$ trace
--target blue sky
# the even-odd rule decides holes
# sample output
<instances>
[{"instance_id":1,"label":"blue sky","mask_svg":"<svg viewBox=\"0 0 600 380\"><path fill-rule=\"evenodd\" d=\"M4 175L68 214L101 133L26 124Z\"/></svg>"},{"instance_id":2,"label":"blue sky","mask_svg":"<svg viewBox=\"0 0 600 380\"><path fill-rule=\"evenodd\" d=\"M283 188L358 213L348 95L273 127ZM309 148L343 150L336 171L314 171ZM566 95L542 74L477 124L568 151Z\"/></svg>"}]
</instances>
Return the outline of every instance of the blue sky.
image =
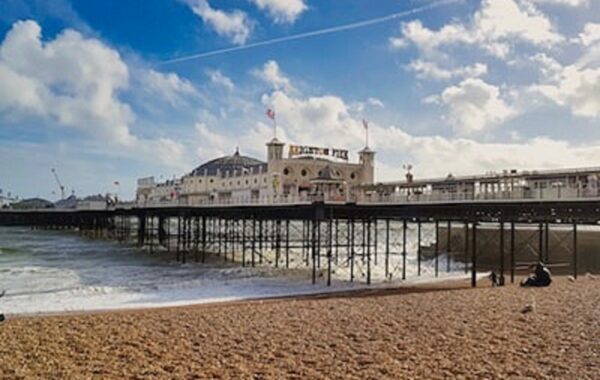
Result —
<instances>
[{"instance_id":1,"label":"blue sky","mask_svg":"<svg viewBox=\"0 0 600 380\"><path fill-rule=\"evenodd\" d=\"M136 178L153 175L160 179L183 175L207 159L233 152L238 145L243 153L264 159L264 143L272 137L272 128L264 114L266 108L275 108L281 137L286 142L349 148L353 153L365 146L362 119L369 120L370 144L377 152L377 181L401 178L403 164L412 163L417 177L473 174L506 169L539 169L599 165L600 145L600 2L595 0L377 0L318 1L314 0L26 0L1 0L0 13L0 188L23 197L38 196L56 199L56 188L50 168L56 168L67 188L81 195L115 191L113 181L119 181L121 195L133 197ZM294 36L340 26L349 28L300 38ZM259 46L254 44L276 39L285 41ZM361 27L357 22L383 19ZM222 54L217 51L231 48L240 49ZM215 55L194 58L196 54L211 53Z\"/></svg>"}]
</instances>

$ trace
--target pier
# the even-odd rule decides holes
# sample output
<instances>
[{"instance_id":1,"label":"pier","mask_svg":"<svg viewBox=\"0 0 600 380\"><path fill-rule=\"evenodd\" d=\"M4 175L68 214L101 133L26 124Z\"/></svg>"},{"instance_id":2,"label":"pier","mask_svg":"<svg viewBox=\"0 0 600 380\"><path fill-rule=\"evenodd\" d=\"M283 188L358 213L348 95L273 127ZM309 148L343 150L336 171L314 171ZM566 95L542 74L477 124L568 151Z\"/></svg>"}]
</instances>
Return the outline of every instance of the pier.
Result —
<instances>
[{"instance_id":1,"label":"pier","mask_svg":"<svg viewBox=\"0 0 600 380\"><path fill-rule=\"evenodd\" d=\"M576 277L581 273L578 237L580 226L597 225L600 220L600 202L595 199L543 201L538 200L404 203L330 203L321 201L301 204L144 207L118 208L107 210L36 210L28 211L6 210L0 212L0 226L30 226L35 229L73 229L89 237L114 239L125 244L134 244L151 252L162 251L172 253L175 260L184 263L189 261L204 262L210 257L245 266L269 265L280 268L309 268L313 284L321 283L331 284L333 272L344 269L347 273L347 280L371 284L376 270L384 275L379 280L407 279L407 255L411 246L416 253L417 276L423 276L426 268L431 276L437 277L459 266L470 274L472 286L477 286L477 273L494 271L502 281L515 281L517 271L538 260ZM530 258L524 261L516 259L524 256Z\"/></svg>"}]
</instances>

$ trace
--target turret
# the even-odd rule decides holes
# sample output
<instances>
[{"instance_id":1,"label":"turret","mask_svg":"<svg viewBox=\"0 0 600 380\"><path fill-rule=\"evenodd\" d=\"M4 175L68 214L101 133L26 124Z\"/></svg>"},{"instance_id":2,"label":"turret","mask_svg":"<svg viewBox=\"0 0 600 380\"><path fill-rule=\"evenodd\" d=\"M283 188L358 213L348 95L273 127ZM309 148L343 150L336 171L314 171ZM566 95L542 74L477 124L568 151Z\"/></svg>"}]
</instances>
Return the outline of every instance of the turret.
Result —
<instances>
[{"instance_id":1,"label":"turret","mask_svg":"<svg viewBox=\"0 0 600 380\"><path fill-rule=\"evenodd\" d=\"M275 138L274 137L271 141L266 144L267 146L267 153L268 163L270 163L275 160L281 160L283 157L283 149L285 144L281 142Z\"/></svg>"},{"instance_id":2,"label":"turret","mask_svg":"<svg viewBox=\"0 0 600 380\"><path fill-rule=\"evenodd\" d=\"M362 170L361 181L364 184L370 184L374 183L374 163L375 151L373 151L366 146L364 149L358 152L359 156L359 163L362 167L361 172Z\"/></svg>"}]
</instances>

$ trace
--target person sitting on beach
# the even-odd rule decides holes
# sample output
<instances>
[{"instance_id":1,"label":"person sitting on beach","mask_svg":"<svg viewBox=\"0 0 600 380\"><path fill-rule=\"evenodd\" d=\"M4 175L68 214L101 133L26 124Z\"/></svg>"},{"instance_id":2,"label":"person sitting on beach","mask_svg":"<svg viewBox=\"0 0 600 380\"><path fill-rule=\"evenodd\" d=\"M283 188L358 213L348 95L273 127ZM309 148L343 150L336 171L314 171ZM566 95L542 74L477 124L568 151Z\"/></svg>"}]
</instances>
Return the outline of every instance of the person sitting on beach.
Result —
<instances>
[{"instance_id":1,"label":"person sitting on beach","mask_svg":"<svg viewBox=\"0 0 600 380\"><path fill-rule=\"evenodd\" d=\"M0 323L4 322L5 321L5 317L3 313L0 313ZM0 292L0 298L4 296L6 292L5 291L1 291L3 292Z\"/></svg>"},{"instance_id":2,"label":"person sitting on beach","mask_svg":"<svg viewBox=\"0 0 600 380\"><path fill-rule=\"evenodd\" d=\"M521 282L521 286L544 287L549 286L552 281L550 272L548 268L544 266L543 262L539 262L539 263L529 266L532 271L529 276Z\"/></svg>"}]
</instances>

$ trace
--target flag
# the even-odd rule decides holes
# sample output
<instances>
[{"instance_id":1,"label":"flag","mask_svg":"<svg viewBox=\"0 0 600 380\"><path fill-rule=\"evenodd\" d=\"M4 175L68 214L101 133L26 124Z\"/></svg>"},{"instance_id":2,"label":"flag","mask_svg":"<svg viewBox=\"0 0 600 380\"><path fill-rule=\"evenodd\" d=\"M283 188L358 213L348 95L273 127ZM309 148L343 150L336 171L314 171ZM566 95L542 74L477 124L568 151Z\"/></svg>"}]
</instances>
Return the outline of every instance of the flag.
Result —
<instances>
[{"instance_id":1,"label":"flag","mask_svg":"<svg viewBox=\"0 0 600 380\"><path fill-rule=\"evenodd\" d=\"M362 120L363 126L366 130L368 130L368 124L366 120L364 119Z\"/></svg>"},{"instance_id":2,"label":"flag","mask_svg":"<svg viewBox=\"0 0 600 380\"><path fill-rule=\"evenodd\" d=\"M273 120L275 120L275 113L272 109L268 109L266 112L267 117L268 117Z\"/></svg>"}]
</instances>

